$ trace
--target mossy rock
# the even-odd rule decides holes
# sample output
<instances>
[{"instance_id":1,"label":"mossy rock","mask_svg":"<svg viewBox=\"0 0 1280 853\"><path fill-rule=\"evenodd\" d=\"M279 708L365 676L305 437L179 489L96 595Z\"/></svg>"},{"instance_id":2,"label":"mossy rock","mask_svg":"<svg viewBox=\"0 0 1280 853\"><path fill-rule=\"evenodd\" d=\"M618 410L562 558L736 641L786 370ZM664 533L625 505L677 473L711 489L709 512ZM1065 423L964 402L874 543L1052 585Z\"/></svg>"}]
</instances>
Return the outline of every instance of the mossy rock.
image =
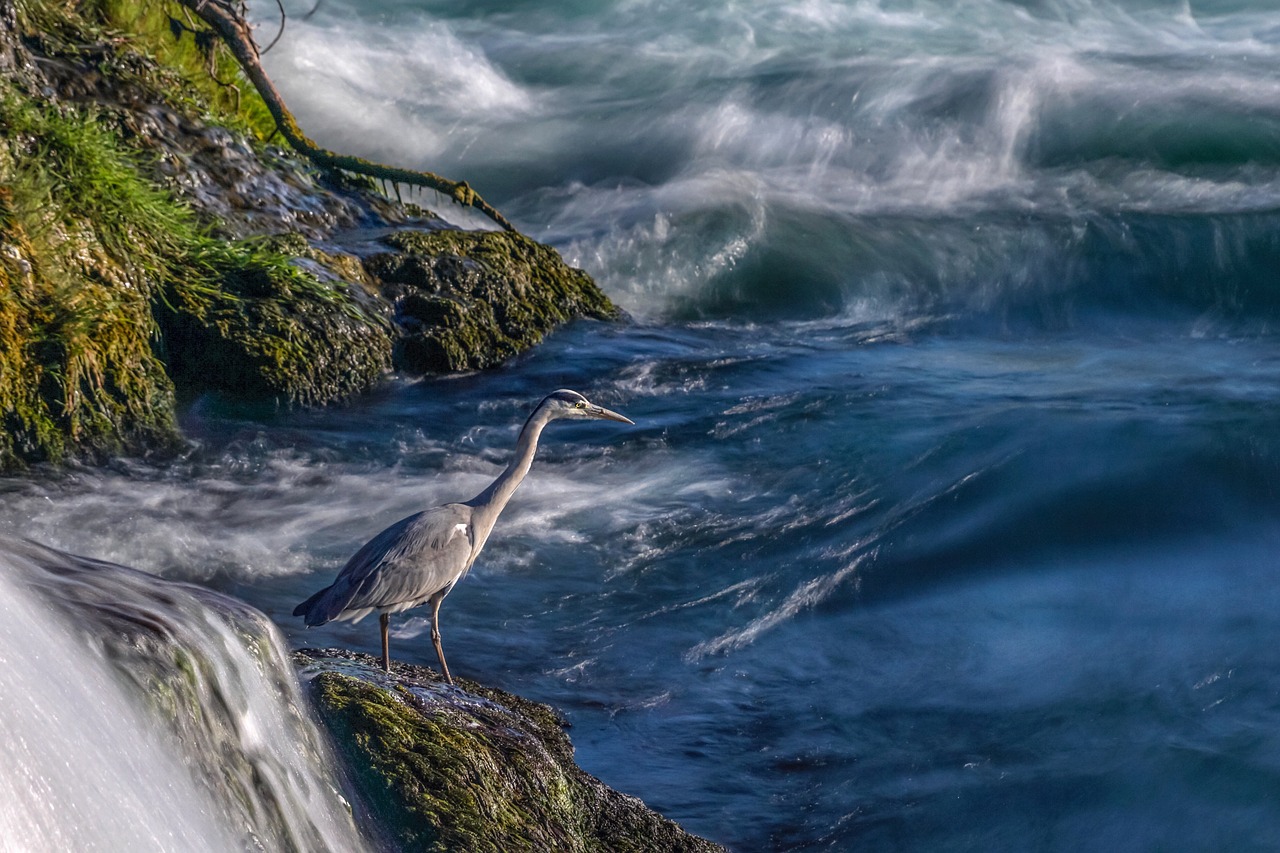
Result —
<instances>
[{"instance_id":1,"label":"mossy rock","mask_svg":"<svg viewBox=\"0 0 1280 853\"><path fill-rule=\"evenodd\" d=\"M492 367L535 345L555 327L577 317L617 319L621 314L585 272L568 266L554 249L512 232L439 230L431 231L398 231L383 239L384 244L398 251L373 254L365 260L366 269L382 286L384 295L395 302L400 335L394 358L397 369L412 373L441 373Z\"/></svg>"},{"instance_id":2,"label":"mossy rock","mask_svg":"<svg viewBox=\"0 0 1280 853\"><path fill-rule=\"evenodd\" d=\"M215 248L200 266L206 267L212 286L194 287L188 282L175 282L158 311L167 365L175 377L188 386L231 392L239 396L274 398L291 404L320 405L338 401L368 389L390 368L391 340L387 324L352 296L346 283L336 277L323 281L279 254L255 246L234 243Z\"/></svg>"},{"instance_id":3,"label":"mossy rock","mask_svg":"<svg viewBox=\"0 0 1280 853\"><path fill-rule=\"evenodd\" d=\"M443 683L432 670L396 663L388 676L370 656L334 650L304 650L294 657L305 674L313 674L312 691L320 712L373 815L402 851L497 853L555 850L559 853L698 851L721 851L717 845L689 834L636 799L613 790L579 768L572 760L572 746L563 731L564 720L550 707L464 680L456 688Z\"/></svg>"}]
</instances>

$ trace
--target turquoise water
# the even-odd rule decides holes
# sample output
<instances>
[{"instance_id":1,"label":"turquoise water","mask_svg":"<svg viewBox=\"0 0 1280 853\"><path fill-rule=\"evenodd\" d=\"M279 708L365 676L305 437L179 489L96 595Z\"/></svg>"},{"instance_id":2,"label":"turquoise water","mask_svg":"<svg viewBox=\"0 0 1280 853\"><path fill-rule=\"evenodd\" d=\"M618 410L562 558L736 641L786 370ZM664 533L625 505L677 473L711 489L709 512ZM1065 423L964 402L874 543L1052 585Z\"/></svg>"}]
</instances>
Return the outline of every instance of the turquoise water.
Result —
<instances>
[{"instance_id":1,"label":"turquoise water","mask_svg":"<svg viewBox=\"0 0 1280 853\"><path fill-rule=\"evenodd\" d=\"M308 20L300 3L267 64L307 130L329 147L465 178L520 226L589 271L633 317L626 325L575 324L500 371L432 381L400 381L342 410L296 414L199 399L183 417L200 446L174 466L131 465L7 483L0 528L58 546L230 590L269 612L294 643L378 650L373 623L306 630L288 613L375 531L417 508L474 495L504 466L520 423L544 392L571 386L637 423L556 425L476 568L446 601L441 621L452 670L562 707L586 769L733 850L1236 850L1280 847L1280 340L1280 14L1265 2L882 2L324 3ZM392 655L435 665L424 617L409 612L393 623Z\"/></svg>"}]
</instances>

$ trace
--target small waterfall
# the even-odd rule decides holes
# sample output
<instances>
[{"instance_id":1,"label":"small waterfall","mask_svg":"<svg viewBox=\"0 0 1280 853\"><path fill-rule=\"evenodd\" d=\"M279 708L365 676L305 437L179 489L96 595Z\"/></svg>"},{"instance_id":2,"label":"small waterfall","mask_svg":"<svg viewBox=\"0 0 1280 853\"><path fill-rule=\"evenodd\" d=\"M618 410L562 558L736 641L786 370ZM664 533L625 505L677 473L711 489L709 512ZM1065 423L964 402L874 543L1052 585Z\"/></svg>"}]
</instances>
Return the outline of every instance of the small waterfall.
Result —
<instances>
[{"instance_id":1,"label":"small waterfall","mask_svg":"<svg viewBox=\"0 0 1280 853\"><path fill-rule=\"evenodd\" d=\"M264 615L238 601L198 587L170 582L120 566L68 555L31 543L0 539L0 802L0 847L26 851L107 850L152 851L347 851L367 848L342 795L328 745L310 720L279 633Z\"/></svg>"}]
</instances>

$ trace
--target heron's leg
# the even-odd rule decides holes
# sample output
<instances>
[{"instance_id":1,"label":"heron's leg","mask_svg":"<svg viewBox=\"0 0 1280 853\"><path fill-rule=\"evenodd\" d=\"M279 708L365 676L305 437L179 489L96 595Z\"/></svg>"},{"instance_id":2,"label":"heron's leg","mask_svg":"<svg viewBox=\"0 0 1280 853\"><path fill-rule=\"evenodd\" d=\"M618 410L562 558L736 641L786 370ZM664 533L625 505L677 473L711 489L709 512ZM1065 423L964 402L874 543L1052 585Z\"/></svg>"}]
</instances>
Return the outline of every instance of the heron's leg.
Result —
<instances>
[{"instance_id":1,"label":"heron's leg","mask_svg":"<svg viewBox=\"0 0 1280 853\"><path fill-rule=\"evenodd\" d=\"M390 672L389 659L389 612L382 612L379 619L382 648L382 664L385 672Z\"/></svg>"},{"instance_id":2,"label":"heron's leg","mask_svg":"<svg viewBox=\"0 0 1280 853\"><path fill-rule=\"evenodd\" d=\"M439 612L444 596L439 596L431 600L432 607L431 618L431 638L445 677L448 683L452 685L454 682L448 669L442 646L439 628Z\"/></svg>"}]
</instances>

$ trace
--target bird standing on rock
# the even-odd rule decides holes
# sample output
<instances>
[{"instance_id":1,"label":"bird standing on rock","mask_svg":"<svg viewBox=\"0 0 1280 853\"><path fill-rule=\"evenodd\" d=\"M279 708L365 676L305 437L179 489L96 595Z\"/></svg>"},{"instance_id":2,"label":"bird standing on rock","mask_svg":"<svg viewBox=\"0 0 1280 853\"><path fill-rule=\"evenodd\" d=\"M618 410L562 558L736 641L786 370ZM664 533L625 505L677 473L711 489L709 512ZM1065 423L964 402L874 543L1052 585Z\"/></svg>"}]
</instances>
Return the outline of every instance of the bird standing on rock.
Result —
<instances>
[{"instance_id":1,"label":"bird standing on rock","mask_svg":"<svg viewBox=\"0 0 1280 853\"><path fill-rule=\"evenodd\" d=\"M426 604L431 606L431 638L446 680L453 683L442 648L439 627L439 609L444 598L474 564L498 517L530 469L542 429L555 419L605 419L634 424L627 417L594 404L573 390L558 390L543 399L528 418L518 438L514 459L492 484L469 502L451 503L408 516L387 528L368 542L344 565L334 582L294 608L293 615L303 617L310 628L336 619L357 621L376 609L380 613L383 670L390 670L388 630L390 614Z\"/></svg>"}]
</instances>

